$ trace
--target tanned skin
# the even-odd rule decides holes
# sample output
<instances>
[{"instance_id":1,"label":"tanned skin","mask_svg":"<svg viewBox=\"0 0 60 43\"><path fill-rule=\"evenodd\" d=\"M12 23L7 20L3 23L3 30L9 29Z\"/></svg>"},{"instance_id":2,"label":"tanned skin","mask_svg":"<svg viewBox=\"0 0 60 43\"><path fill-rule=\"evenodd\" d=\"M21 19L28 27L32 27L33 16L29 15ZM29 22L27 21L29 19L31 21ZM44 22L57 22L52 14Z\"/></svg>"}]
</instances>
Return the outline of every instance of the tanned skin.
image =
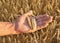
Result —
<instances>
[{"instance_id":1,"label":"tanned skin","mask_svg":"<svg viewBox=\"0 0 60 43\"><path fill-rule=\"evenodd\" d=\"M42 15L36 16L32 18L29 19L31 19L35 18L36 19L37 27L35 30L31 29L27 22L26 23L27 20L25 19L29 16L33 15L33 13L34 12L30 11L24 14L19 17L18 18L15 22L11 23L12 22L0 22L0 36L2 36L14 34L27 33L35 32L36 31L42 29L40 28L44 28L47 27L50 22L52 22L53 17L48 15Z\"/></svg>"}]
</instances>

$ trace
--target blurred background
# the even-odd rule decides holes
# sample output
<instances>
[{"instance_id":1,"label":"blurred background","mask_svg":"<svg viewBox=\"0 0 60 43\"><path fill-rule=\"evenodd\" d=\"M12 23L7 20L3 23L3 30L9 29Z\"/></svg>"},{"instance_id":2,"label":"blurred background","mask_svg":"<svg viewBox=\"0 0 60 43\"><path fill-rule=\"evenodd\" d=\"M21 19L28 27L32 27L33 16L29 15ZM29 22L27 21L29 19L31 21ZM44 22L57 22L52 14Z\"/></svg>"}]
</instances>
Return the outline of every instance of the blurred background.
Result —
<instances>
[{"instance_id":1,"label":"blurred background","mask_svg":"<svg viewBox=\"0 0 60 43\"><path fill-rule=\"evenodd\" d=\"M49 24L50 25L45 28L40 30L33 33L25 34L22 33L18 35L11 35L0 37L0 43L60 43L60 0L0 0L0 21L6 22L4 21L8 22L6 21L10 22L14 22L18 17L27 12L31 10L32 10L35 16L38 15L47 14L53 16L53 22Z\"/></svg>"}]
</instances>

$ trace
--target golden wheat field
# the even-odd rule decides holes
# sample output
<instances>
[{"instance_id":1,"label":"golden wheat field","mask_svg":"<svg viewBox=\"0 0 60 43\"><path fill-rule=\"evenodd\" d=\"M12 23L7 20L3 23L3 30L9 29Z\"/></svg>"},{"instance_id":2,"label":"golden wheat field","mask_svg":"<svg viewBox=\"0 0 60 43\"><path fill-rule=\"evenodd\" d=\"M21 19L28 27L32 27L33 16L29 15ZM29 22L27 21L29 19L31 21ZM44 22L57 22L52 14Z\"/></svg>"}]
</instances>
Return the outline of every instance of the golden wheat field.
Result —
<instances>
[{"instance_id":1,"label":"golden wheat field","mask_svg":"<svg viewBox=\"0 0 60 43\"><path fill-rule=\"evenodd\" d=\"M17 17L29 11L30 10L32 10L35 16L37 15L41 15L46 13L47 14L53 16L53 20L52 23L51 23L45 28L40 30L33 33L23 34L24 33L17 35L11 35L0 37L0 43L60 43L60 0L0 0L0 21L6 22L4 21L12 22L16 20L16 18L19 18Z\"/></svg>"}]
</instances>

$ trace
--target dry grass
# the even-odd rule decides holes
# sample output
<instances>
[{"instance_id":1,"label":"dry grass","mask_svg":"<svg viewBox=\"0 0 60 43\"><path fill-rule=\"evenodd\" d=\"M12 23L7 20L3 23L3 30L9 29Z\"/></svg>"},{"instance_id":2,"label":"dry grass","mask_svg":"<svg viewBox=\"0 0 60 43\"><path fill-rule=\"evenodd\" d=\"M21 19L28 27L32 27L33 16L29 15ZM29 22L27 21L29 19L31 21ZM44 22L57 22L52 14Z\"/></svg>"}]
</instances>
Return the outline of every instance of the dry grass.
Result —
<instances>
[{"instance_id":1,"label":"dry grass","mask_svg":"<svg viewBox=\"0 0 60 43\"><path fill-rule=\"evenodd\" d=\"M60 0L0 0L0 21L7 21L12 22L17 18L19 18L17 17L25 13L26 12L30 11L28 10L33 10L35 16L36 15L45 14L45 13L54 17L53 21L49 26L44 29L42 29L33 33L29 34L24 34L16 35L12 35L8 36L0 37L0 43L60 43Z\"/></svg>"}]
</instances>

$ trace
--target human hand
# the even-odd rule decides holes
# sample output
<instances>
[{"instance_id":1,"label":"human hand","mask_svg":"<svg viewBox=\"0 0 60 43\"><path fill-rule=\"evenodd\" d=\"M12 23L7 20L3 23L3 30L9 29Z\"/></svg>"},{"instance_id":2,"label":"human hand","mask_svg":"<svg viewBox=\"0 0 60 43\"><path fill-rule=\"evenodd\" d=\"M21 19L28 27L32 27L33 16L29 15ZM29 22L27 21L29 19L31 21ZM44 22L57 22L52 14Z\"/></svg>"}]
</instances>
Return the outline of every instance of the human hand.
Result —
<instances>
[{"instance_id":1,"label":"human hand","mask_svg":"<svg viewBox=\"0 0 60 43\"><path fill-rule=\"evenodd\" d=\"M35 28L36 27L35 29L30 28L32 27L28 25L27 18L28 17L34 14L33 13L32 11L28 12L24 14L20 17L18 18L17 25L15 26L17 26L16 30L23 33L29 33L34 32L41 29L42 28L43 28L47 27L50 22L52 22L53 17L45 14L43 15L36 16L34 17L30 17L31 22L33 18L37 21L34 22L36 22L35 26L36 24Z\"/></svg>"}]
</instances>

